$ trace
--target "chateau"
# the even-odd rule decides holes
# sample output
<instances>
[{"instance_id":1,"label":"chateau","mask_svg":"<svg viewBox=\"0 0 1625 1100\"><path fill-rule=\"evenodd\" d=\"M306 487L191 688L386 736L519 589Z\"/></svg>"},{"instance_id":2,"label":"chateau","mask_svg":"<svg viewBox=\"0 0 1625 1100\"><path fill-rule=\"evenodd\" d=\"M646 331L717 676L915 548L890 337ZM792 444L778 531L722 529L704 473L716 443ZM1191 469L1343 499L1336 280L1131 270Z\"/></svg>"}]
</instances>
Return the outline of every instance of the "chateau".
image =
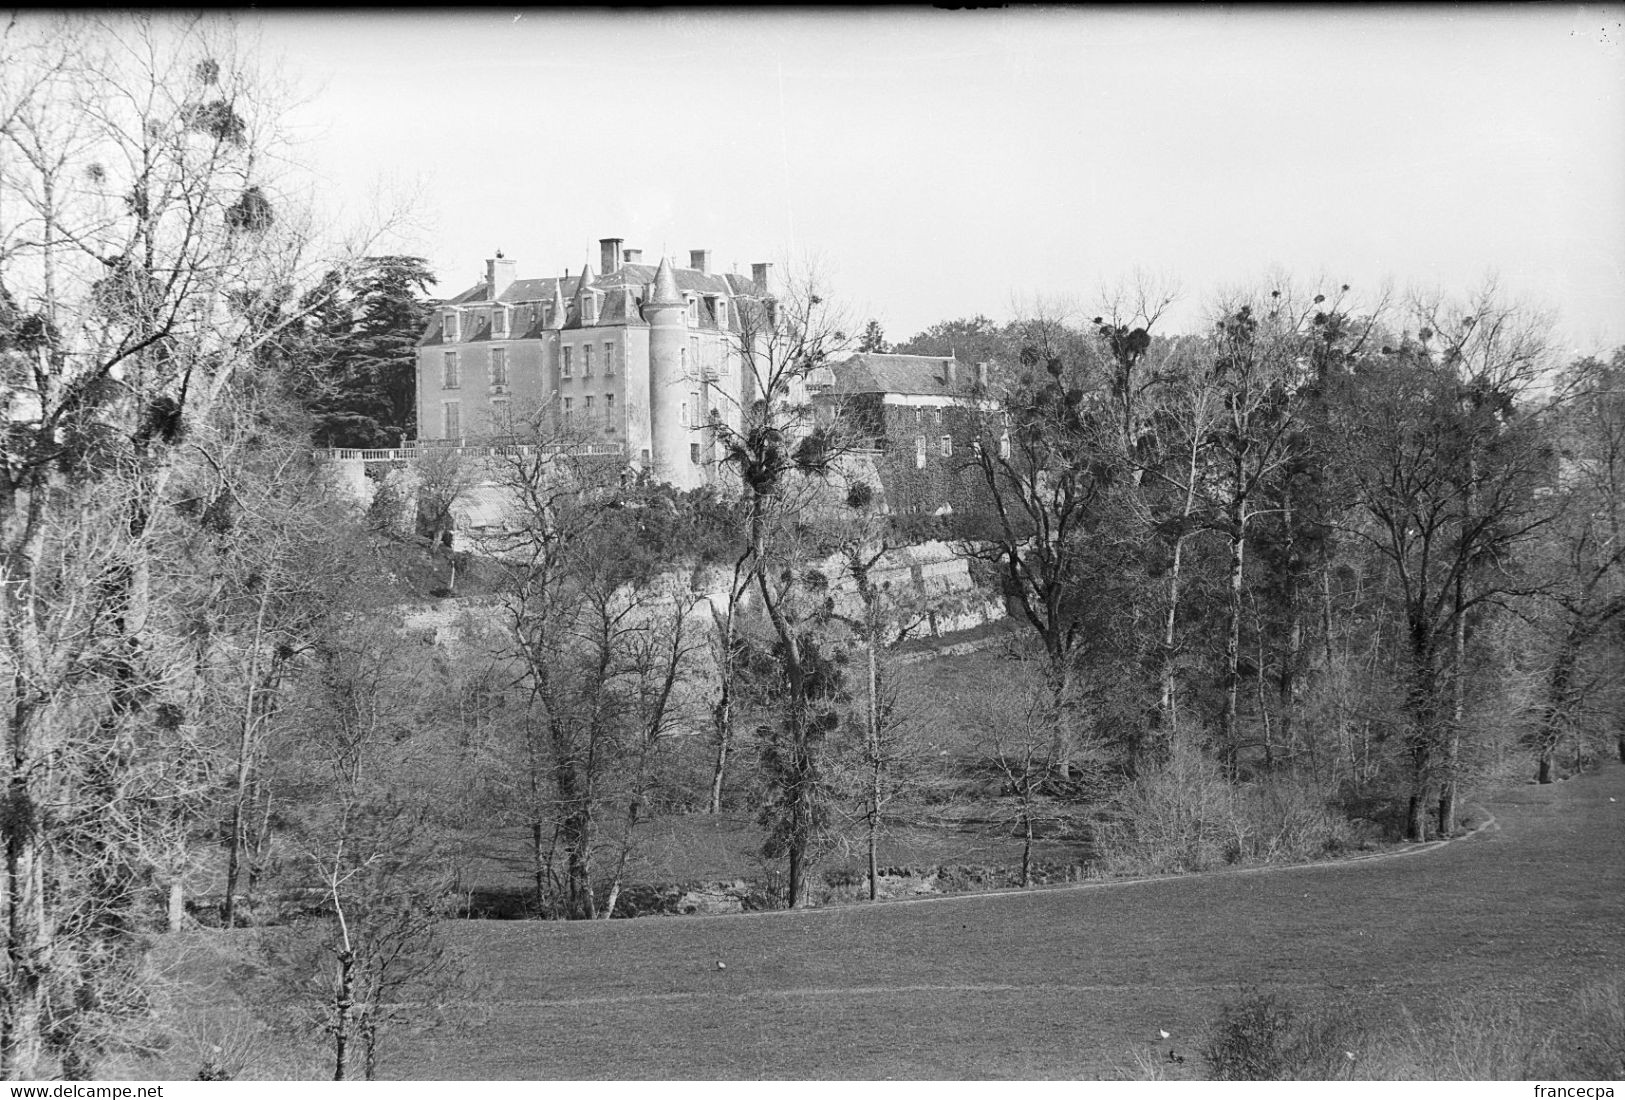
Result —
<instances>
[{"instance_id":1,"label":"chateau","mask_svg":"<svg viewBox=\"0 0 1625 1100\"><path fill-rule=\"evenodd\" d=\"M754 397L749 372L742 369L739 343L753 313L769 303L771 264L753 263L751 277L712 271L709 250L691 250L686 268L663 257L657 266L643 263L640 249L623 249L622 238L601 239L599 273L586 264L578 276L517 279L515 262L499 253L488 261L485 280L441 304L419 344L417 370L419 438L456 443L542 435L569 445L616 445L631 465L680 488L698 487L713 477L716 459L708 433L697 430L714 415L737 427L742 407Z\"/></svg>"}]
</instances>

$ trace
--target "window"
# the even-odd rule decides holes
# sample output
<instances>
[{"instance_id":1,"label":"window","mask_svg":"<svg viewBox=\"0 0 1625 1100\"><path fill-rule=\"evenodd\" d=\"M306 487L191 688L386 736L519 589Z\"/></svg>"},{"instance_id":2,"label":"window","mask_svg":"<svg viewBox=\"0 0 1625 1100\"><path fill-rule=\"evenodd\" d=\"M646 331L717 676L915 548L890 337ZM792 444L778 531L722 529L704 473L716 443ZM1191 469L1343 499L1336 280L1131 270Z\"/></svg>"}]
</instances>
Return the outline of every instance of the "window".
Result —
<instances>
[{"instance_id":1,"label":"window","mask_svg":"<svg viewBox=\"0 0 1625 1100\"><path fill-rule=\"evenodd\" d=\"M443 339L448 342L459 342L459 331L458 314L454 311L448 311L443 317Z\"/></svg>"},{"instance_id":2,"label":"window","mask_svg":"<svg viewBox=\"0 0 1625 1100\"><path fill-rule=\"evenodd\" d=\"M690 453L691 463L697 465L701 463L700 444L696 443L690 443Z\"/></svg>"},{"instance_id":3,"label":"window","mask_svg":"<svg viewBox=\"0 0 1625 1100\"><path fill-rule=\"evenodd\" d=\"M506 386L508 383L507 348L493 348L491 352L490 377L491 386Z\"/></svg>"},{"instance_id":4,"label":"window","mask_svg":"<svg viewBox=\"0 0 1625 1100\"><path fill-rule=\"evenodd\" d=\"M606 422L611 430L614 430L615 396L612 392L604 395L604 413Z\"/></svg>"},{"instance_id":5,"label":"window","mask_svg":"<svg viewBox=\"0 0 1625 1100\"><path fill-rule=\"evenodd\" d=\"M493 310L492 317L493 336L506 337L509 332L510 314L507 306L498 306Z\"/></svg>"},{"instance_id":6,"label":"window","mask_svg":"<svg viewBox=\"0 0 1625 1100\"><path fill-rule=\"evenodd\" d=\"M443 380L443 389L455 389L460 388L460 370L457 352L445 352Z\"/></svg>"},{"instance_id":7,"label":"window","mask_svg":"<svg viewBox=\"0 0 1625 1100\"><path fill-rule=\"evenodd\" d=\"M944 435L940 437L939 446L941 456L945 458L952 456L952 437L948 435Z\"/></svg>"},{"instance_id":8,"label":"window","mask_svg":"<svg viewBox=\"0 0 1625 1100\"><path fill-rule=\"evenodd\" d=\"M680 375L686 377L689 363L688 349L685 347L680 349Z\"/></svg>"},{"instance_id":9,"label":"window","mask_svg":"<svg viewBox=\"0 0 1625 1100\"><path fill-rule=\"evenodd\" d=\"M690 327L697 327L698 323L698 300L690 296L688 300L687 318Z\"/></svg>"},{"instance_id":10,"label":"window","mask_svg":"<svg viewBox=\"0 0 1625 1100\"><path fill-rule=\"evenodd\" d=\"M698 337L691 337L689 343L689 360L694 366L697 372L701 367L701 360Z\"/></svg>"},{"instance_id":11,"label":"window","mask_svg":"<svg viewBox=\"0 0 1625 1100\"><path fill-rule=\"evenodd\" d=\"M593 422L595 413L594 404L594 398L591 394L584 397L584 414L586 421L590 424Z\"/></svg>"},{"instance_id":12,"label":"window","mask_svg":"<svg viewBox=\"0 0 1625 1100\"><path fill-rule=\"evenodd\" d=\"M692 408L694 412L695 420L692 422L693 426L700 426L703 415L703 407L700 401L700 394L696 392L689 395L690 403L687 407Z\"/></svg>"},{"instance_id":13,"label":"window","mask_svg":"<svg viewBox=\"0 0 1625 1100\"><path fill-rule=\"evenodd\" d=\"M681 403L680 412L680 425L686 427L690 427L689 412L690 405L686 401Z\"/></svg>"},{"instance_id":14,"label":"window","mask_svg":"<svg viewBox=\"0 0 1625 1100\"><path fill-rule=\"evenodd\" d=\"M925 436L921 435L916 438L915 457L915 464L917 468L924 468L926 464L927 454L927 441Z\"/></svg>"},{"instance_id":15,"label":"window","mask_svg":"<svg viewBox=\"0 0 1625 1100\"><path fill-rule=\"evenodd\" d=\"M614 353L616 345L612 342L605 342L603 345L603 371L604 375L609 376L615 373Z\"/></svg>"},{"instance_id":16,"label":"window","mask_svg":"<svg viewBox=\"0 0 1625 1100\"><path fill-rule=\"evenodd\" d=\"M725 330L727 326L727 306L725 298L719 296L711 300L716 327L720 330Z\"/></svg>"},{"instance_id":17,"label":"window","mask_svg":"<svg viewBox=\"0 0 1625 1100\"><path fill-rule=\"evenodd\" d=\"M443 438L450 439L456 439L461 437L460 413L460 402L454 401L443 403Z\"/></svg>"},{"instance_id":18,"label":"window","mask_svg":"<svg viewBox=\"0 0 1625 1100\"><path fill-rule=\"evenodd\" d=\"M924 410L917 407L914 411L914 423L917 428L924 426Z\"/></svg>"},{"instance_id":19,"label":"window","mask_svg":"<svg viewBox=\"0 0 1625 1100\"><path fill-rule=\"evenodd\" d=\"M573 348L569 346L565 346L562 350L562 377L567 378L572 377L573 362L572 364L573 352Z\"/></svg>"},{"instance_id":20,"label":"window","mask_svg":"<svg viewBox=\"0 0 1625 1100\"><path fill-rule=\"evenodd\" d=\"M581 300L581 320L584 325L596 323L596 297L593 293L584 294Z\"/></svg>"},{"instance_id":21,"label":"window","mask_svg":"<svg viewBox=\"0 0 1625 1100\"><path fill-rule=\"evenodd\" d=\"M563 425L566 430L570 429L573 424L573 399L566 396L563 400Z\"/></svg>"},{"instance_id":22,"label":"window","mask_svg":"<svg viewBox=\"0 0 1625 1100\"><path fill-rule=\"evenodd\" d=\"M593 373L593 347L590 343L582 347L582 373L583 377L590 377Z\"/></svg>"}]
</instances>

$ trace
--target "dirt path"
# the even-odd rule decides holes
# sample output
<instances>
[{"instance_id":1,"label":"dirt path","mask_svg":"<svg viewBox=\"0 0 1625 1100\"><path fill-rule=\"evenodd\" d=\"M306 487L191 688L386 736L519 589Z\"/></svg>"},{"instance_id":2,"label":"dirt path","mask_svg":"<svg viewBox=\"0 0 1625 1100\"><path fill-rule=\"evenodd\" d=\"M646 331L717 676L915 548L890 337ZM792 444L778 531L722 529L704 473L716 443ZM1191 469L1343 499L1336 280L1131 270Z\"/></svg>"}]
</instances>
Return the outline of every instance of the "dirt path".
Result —
<instances>
[{"instance_id":1,"label":"dirt path","mask_svg":"<svg viewBox=\"0 0 1625 1100\"><path fill-rule=\"evenodd\" d=\"M1401 1005L1423 1017L1441 1001L1468 996L1535 1009L1605 974L1625 972L1625 766L1557 785L1518 788L1486 803L1497 824L1470 838L1412 856L1269 873L1216 875L1115 886L740 918L649 920L586 925L472 923L465 930L488 977L489 1019L460 1036L431 1037L393 1063L395 1075L417 1078L936 1078L1110 1076L1131 1062L1134 1053L1193 1052L1217 1006L1247 984L1274 990L1302 1004L1336 999L1383 1013Z\"/></svg>"}]
</instances>

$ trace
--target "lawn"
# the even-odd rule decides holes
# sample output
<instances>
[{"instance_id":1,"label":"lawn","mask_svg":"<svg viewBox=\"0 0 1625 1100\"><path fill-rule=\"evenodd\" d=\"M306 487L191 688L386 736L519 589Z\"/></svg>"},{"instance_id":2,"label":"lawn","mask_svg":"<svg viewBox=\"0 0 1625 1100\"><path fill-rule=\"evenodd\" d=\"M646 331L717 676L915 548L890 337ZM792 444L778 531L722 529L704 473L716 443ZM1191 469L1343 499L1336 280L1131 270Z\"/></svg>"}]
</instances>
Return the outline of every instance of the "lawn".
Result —
<instances>
[{"instance_id":1,"label":"lawn","mask_svg":"<svg viewBox=\"0 0 1625 1100\"><path fill-rule=\"evenodd\" d=\"M483 979L478 1020L459 1032L431 1033L397 1049L383 1068L393 1078L571 1079L580 1078L1102 1078L1132 1072L1135 1053L1160 1061L1168 1048L1192 1055L1219 1005L1253 985L1306 1005L1337 1003L1388 1016L1402 1006L1421 1020L1465 996L1489 1004L1517 1004L1537 1018L1585 983L1625 972L1625 767L1615 764L1557 786L1516 788L1486 803L1496 823L1471 838L1397 858L1098 886L789 912L585 924L461 922L452 929ZM251 933L212 934L218 945ZM1176 1070L1195 1077L1197 1057Z\"/></svg>"}]
</instances>

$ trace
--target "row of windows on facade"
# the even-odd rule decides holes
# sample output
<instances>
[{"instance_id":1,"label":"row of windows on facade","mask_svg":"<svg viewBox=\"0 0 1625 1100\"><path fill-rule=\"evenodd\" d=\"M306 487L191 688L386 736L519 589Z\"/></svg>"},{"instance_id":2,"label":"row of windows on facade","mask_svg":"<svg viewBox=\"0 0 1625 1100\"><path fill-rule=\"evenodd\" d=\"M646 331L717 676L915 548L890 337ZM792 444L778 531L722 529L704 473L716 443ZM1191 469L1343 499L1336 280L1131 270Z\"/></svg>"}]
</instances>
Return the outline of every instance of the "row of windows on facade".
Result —
<instances>
[{"instance_id":1,"label":"row of windows on facade","mask_svg":"<svg viewBox=\"0 0 1625 1100\"><path fill-rule=\"evenodd\" d=\"M443 406L443 439L462 439L461 410L460 402L445 402ZM559 421L560 429L567 431L575 427L575 412L572 398L563 398ZM613 431L613 419L615 411L615 394L604 394L603 415L609 429ZM584 396L584 415L591 424L595 415L594 396ZM700 442L690 443L690 461L696 465L702 463L702 448ZM682 406L682 419L685 427L689 426L689 402L684 402ZM506 407L506 402L497 402L493 411L499 415ZM649 460L649 451L645 448L641 454L645 465ZM697 407L699 394L690 394L696 404L691 407Z\"/></svg>"},{"instance_id":2,"label":"row of windows on facade","mask_svg":"<svg viewBox=\"0 0 1625 1100\"><path fill-rule=\"evenodd\" d=\"M497 306L491 312L492 336L506 339L510 334L513 307ZM461 315L453 309L444 313L442 337L447 342L459 342L461 338ZM707 297L719 330L727 328L727 314L726 299L719 297ZM581 318L583 324L595 323L598 314L596 295L588 295L582 299ZM550 307L547 303L533 303L528 306L529 324L547 323ZM699 327L699 300L689 296L687 306L687 320L690 327ZM641 305L642 295L634 294L635 300Z\"/></svg>"},{"instance_id":3,"label":"row of windows on facade","mask_svg":"<svg viewBox=\"0 0 1625 1100\"><path fill-rule=\"evenodd\" d=\"M504 386L509 384L507 348L492 348L490 353L489 372L489 385ZM461 387L461 364L458 352L450 351L444 353L442 389L457 389ZM615 374L615 343L606 341L602 346L603 375L608 376ZM585 345L580 348L581 354L582 378L594 375L594 345ZM574 376L574 347L564 347L561 370L562 376L568 378Z\"/></svg>"},{"instance_id":4,"label":"row of windows on facade","mask_svg":"<svg viewBox=\"0 0 1625 1100\"><path fill-rule=\"evenodd\" d=\"M927 462L928 450L928 440L924 435L916 437L915 454L915 468L924 468ZM939 440L938 449L941 457L950 458L953 454L953 441L951 435L942 435ZM999 442L998 449L1000 459L1009 459L1010 443L1008 436L1002 436ZM980 441L971 440L972 454L979 460L982 453Z\"/></svg>"},{"instance_id":5,"label":"row of windows on facade","mask_svg":"<svg viewBox=\"0 0 1625 1100\"><path fill-rule=\"evenodd\" d=\"M575 354L578 349L581 355L581 377L591 377L594 373L595 345L587 344L579 347L569 346L562 347L561 376L565 378L575 377ZM491 348L488 380L491 386L507 386L509 382L506 348ZM442 389L457 389L461 387L461 365L458 351L444 352ZM680 349L680 371L686 373L690 363L699 361L699 349L698 338L690 340L690 348ZM615 342L603 342L602 347L603 375L610 376L615 374ZM727 358L723 356L721 371L727 374Z\"/></svg>"},{"instance_id":6,"label":"row of windows on facade","mask_svg":"<svg viewBox=\"0 0 1625 1100\"><path fill-rule=\"evenodd\" d=\"M444 402L443 407L443 438L462 438L461 402ZM616 394L606 392L603 396L602 416L606 429L611 432L615 431ZM575 398L567 397L562 399L561 423L566 429L575 426ZM584 417L589 424L596 424L600 409L596 402L596 395L585 395L582 399ZM493 412L499 416L506 407L506 401L493 402Z\"/></svg>"}]
</instances>

